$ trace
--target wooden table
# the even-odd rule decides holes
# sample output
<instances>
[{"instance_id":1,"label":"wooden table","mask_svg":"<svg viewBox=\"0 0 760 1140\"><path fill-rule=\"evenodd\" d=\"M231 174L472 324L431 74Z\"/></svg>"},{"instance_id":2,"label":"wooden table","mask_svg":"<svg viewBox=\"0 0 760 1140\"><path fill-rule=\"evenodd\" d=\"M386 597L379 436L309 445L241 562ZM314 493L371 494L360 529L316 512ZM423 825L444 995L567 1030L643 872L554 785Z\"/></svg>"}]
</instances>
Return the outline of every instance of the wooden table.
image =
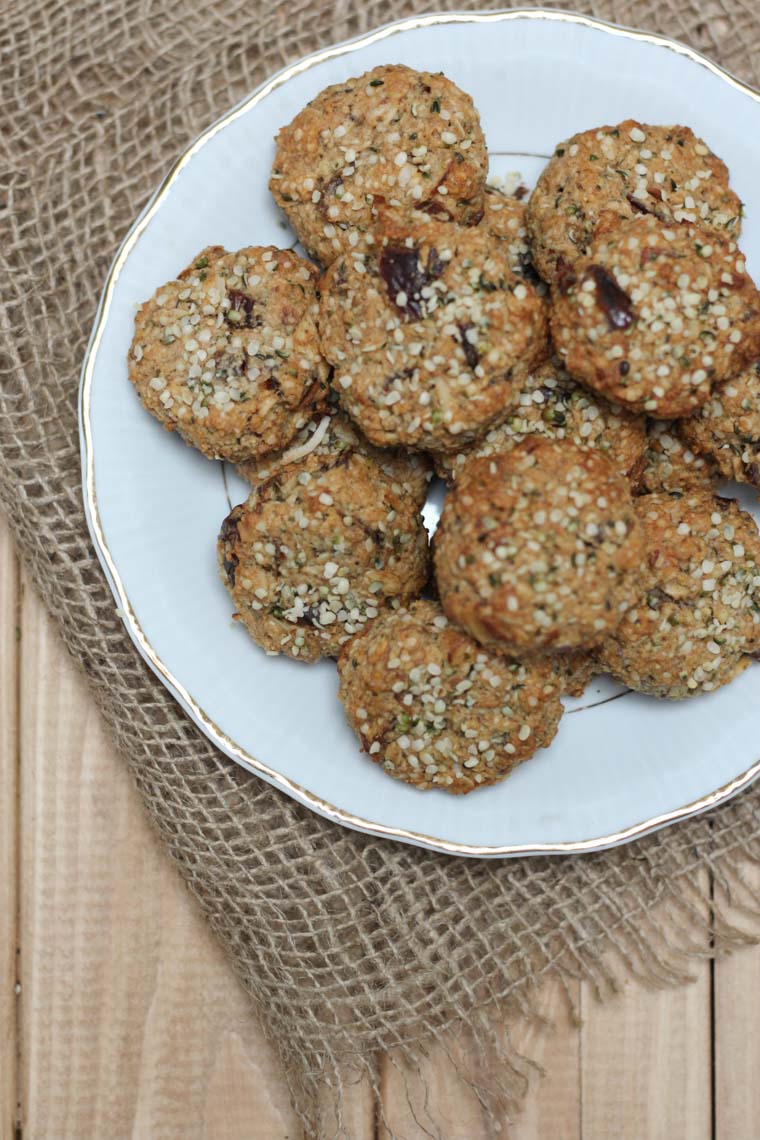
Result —
<instances>
[{"instance_id":1,"label":"wooden table","mask_svg":"<svg viewBox=\"0 0 760 1140\"><path fill-rule=\"evenodd\" d=\"M275 1057L238 985L185 888L155 840L124 766L110 747L80 675L60 644L52 624L18 566L7 531L0 530L0 1140L295 1140L301 1137ZM554 1032L525 1031L523 1045L545 1068L518 1120L504 1123L499 1140L757 1140L760 1136L760 948L721 962L697 964L693 985L654 993L631 982L622 996L601 1007L585 987L577 995L583 1025L573 1026L556 991L544 993L544 1009L556 1019ZM427 1072L446 1123L445 1140L484 1140L492 1136L473 1102L438 1073L433 1055ZM395 1069L384 1067L384 1110L409 1140L424 1134L411 1122ZM381 1140L384 1132L369 1093L359 1089L349 1105L355 1140Z\"/></svg>"}]
</instances>

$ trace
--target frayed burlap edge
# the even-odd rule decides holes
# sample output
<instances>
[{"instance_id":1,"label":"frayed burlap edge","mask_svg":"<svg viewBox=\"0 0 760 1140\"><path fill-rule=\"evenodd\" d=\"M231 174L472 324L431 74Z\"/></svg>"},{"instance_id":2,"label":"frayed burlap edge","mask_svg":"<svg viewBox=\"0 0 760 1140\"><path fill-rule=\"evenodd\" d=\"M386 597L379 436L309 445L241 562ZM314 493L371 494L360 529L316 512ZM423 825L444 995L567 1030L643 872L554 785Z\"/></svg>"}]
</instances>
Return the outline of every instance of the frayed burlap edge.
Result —
<instances>
[{"instance_id":1,"label":"frayed burlap edge","mask_svg":"<svg viewBox=\"0 0 760 1140\"><path fill-rule=\"evenodd\" d=\"M411 1081L433 1036L447 1048L454 1070L471 1086L493 1120L518 1106L532 1066L513 1045L507 1026L537 1015L537 989L551 977L571 988L581 978L603 999L631 974L654 986L686 981L694 959L740 946L760 933L760 899L745 879L746 868L760 859L760 790L752 790L712 813L618 850L585 857L496 862L457 860L348 832L320 819L233 765L204 739L144 665L128 640L88 539L81 502L76 407L78 373L102 282L121 237L171 163L198 131L278 67L306 52L424 7L420 4L367 2L243 4L240 0L79 2L10 0L4 7L0 85L5 121L0 139L3 297L0 313L0 493L23 558L134 774L151 819L226 949L281 1056L308 1134L349 1134L322 1106L324 1088L339 1092L362 1074L377 1086L377 1057L389 1051ZM760 76L760 17L742 0L664 0L600 0L582 7L595 15L681 37L756 85ZM421 1131L437 1135L435 1104L416 1110Z\"/></svg>"}]
</instances>

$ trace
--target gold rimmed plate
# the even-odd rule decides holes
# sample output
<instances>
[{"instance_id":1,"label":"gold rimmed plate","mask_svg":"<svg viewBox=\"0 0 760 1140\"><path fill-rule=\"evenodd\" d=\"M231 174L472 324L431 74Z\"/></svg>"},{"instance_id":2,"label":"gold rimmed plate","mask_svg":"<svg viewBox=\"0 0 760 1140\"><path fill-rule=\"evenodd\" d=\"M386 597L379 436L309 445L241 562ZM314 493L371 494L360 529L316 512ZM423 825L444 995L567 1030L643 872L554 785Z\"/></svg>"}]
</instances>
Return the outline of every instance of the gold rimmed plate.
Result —
<instances>
[{"instance_id":1,"label":"gold rimmed plate","mask_svg":"<svg viewBox=\"0 0 760 1140\"><path fill-rule=\"evenodd\" d=\"M293 244L267 190L275 132L322 88L381 63L400 63L445 73L473 96L481 114L495 175L519 174L531 185L557 141L585 128L630 117L652 122L687 122L729 163L735 187L748 206L743 241L751 272L760 273L760 95L690 49L673 41L570 14L531 9L484 13L451 13L411 18L314 54L283 70L216 122L179 159L125 240L109 273L83 369L80 406L84 496L91 534L127 629L140 653L208 737L231 758L337 824L459 855L502 856L599 850L714 806L749 784L760 770L760 668L754 666L724 690L683 703L658 703L599 680L580 700L570 701L556 740L502 784L464 797L419 792L391 779L360 753L336 699L337 677L330 661L309 667L263 654L231 619L231 603L216 573L215 539L228 502L244 499L245 485L168 434L143 411L127 379L126 359L136 307L205 245ZM425 513L431 529L436 521L439 501L432 496ZM753 497L743 494L743 502L758 516Z\"/></svg>"}]
</instances>

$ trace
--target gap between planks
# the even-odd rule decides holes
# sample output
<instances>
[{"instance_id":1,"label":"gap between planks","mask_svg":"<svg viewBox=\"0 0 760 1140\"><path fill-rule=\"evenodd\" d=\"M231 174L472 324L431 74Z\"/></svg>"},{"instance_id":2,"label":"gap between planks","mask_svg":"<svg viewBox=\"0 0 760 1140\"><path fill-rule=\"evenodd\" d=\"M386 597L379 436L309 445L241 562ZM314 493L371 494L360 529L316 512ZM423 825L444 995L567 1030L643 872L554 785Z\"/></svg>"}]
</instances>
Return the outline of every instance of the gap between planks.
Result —
<instances>
[{"instance_id":1,"label":"gap between planks","mask_svg":"<svg viewBox=\"0 0 760 1140\"><path fill-rule=\"evenodd\" d=\"M712 1140L712 1036L710 960L696 958L691 968L694 981L674 988L650 989L634 981L624 981L621 995L600 1005L588 984L582 987L582 1123L584 1140ZM710 932L706 916L703 944L706 953L709 948Z\"/></svg>"},{"instance_id":2,"label":"gap between planks","mask_svg":"<svg viewBox=\"0 0 760 1140\"><path fill-rule=\"evenodd\" d=\"M760 947L754 946L718 960L713 965L714 988L715 1140L757 1140L760 1135L760 1004ZM744 871L747 885L760 894L760 866L750 864ZM748 928L747 918L736 907L731 914L738 926Z\"/></svg>"},{"instance_id":3,"label":"gap between planks","mask_svg":"<svg viewBox=\"0 0 760 1140\"><path fill-rule=\"evenodd\" d=\"M19 833L19 737L18 733L19 663L18 643L19 621L19 571L14 548L5 520L0 518L0 1140L14 1140L18 1116L18 1080L19 1058L17 978L18 964L18 929L20 888Z\"/></svg>"},{"instance_id":4,"label":"gap between planks","mask_svg":"<svg viewBox=\"0 0 760 1140\"><path fill-rule=\"evenodd\" d=\"M558 984L549 983L538 996L539 1013L549 1025L523 1024L513 1030L512 1041L518 1051L537 1062L545 1072L532 1072L529 1091L520 1113L512 1121L504 1120L498 1132L499 1140L581 1140L580 1029L573 1021L568 1000ZM421 1062L422 1082L400 1064L384 1059L381 1072L382 1101L388 1125L406 1140L417 1140L435 1133L438 1126L442 1140L493 1140L494 1130L487 1122L476 1095L456 1082L440 1047L433 1046L428 1057ZM388 1140L389 1132L380 1119L378 1130L379 1140ZM570 990L572 1000L578 1004L581 988L575 983ZM434 1111L426 1112L425 1092ZM489 1076L487 1072L478 1074L487 1082Z\"/></svg>"}]
</instances>

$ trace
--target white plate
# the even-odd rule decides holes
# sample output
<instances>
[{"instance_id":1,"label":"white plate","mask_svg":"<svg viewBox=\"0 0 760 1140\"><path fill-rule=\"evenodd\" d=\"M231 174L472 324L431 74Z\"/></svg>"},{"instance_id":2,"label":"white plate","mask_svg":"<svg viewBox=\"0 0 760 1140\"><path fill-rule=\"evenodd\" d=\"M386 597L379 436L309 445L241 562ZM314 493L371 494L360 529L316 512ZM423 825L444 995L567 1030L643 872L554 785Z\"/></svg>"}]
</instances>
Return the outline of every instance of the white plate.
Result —
<instances>
[{"instance_id":1,"label":"white plate","mask_svg":"<svg viewBox=\"0 0 760 1140\"><path fill-rule=\"evenodd\" d=\"M579 130L624 119L692 125L729 164L735 188L749 207L743 239L751 271L760 274L760 96L682 45L571 15L533 10L505 13L436 15L409 19L309 57L279 73L213 126L182 156L126 239L110 272L83 371L81 405L85 501L92 535L130 634L141 653L207 735L228 755L313 809L349 826L462 855L506 855L593 850L625 840L718 803L749 783L760 770L760 668L753 666L729 687L685 703L659 703L601 681L570 705L555 741L502 784L461 797L418 791L391 779L361 753L336 701L337 673L329 661L311 667L265 656L230 618L231 600L216 575L215 538L229 505L222 469L162 430L142 409L127 379L126 359L136 306L209 243L234 249L253 243L292 243L266 190L275 132L323 87L389 61L445 73L473 96L481 114L495 175L517 170L531 183L556 142ZM231 501L244 499L245 486L229 476Z\"/></svg>"}]
</instances>

